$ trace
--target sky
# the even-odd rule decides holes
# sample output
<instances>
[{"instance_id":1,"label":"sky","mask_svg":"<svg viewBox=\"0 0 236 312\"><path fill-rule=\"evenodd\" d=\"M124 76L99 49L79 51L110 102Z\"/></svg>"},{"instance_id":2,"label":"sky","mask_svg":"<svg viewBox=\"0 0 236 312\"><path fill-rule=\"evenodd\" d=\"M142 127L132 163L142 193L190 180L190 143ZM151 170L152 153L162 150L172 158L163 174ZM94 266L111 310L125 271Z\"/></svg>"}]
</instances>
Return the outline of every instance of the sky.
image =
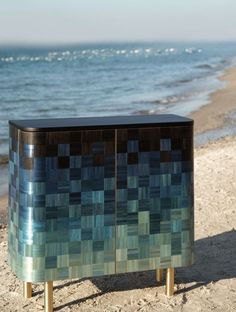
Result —
<instances>
[{"instance_id":1,"label":"sky","mask_svg":"<svg viewBox=\"0 0 236 312\"><path fill-rule=\"evenodd\" d=\"M201 40L214 41L236 41L236 0L230 0L19 0L0 0L0 44L60 44L69 43L129 41L197 41Z\"/></svg>"}]
</instances>

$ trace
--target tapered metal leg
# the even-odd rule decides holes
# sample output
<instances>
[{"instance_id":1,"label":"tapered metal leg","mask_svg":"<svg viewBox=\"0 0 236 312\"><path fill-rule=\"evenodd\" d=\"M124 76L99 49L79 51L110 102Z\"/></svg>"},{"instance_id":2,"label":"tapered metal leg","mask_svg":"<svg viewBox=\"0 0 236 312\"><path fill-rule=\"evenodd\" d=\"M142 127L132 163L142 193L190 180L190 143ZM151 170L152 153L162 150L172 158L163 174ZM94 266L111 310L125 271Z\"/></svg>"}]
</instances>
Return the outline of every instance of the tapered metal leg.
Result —
<instances>
[{"instance_id":1,"label":"tapered metal leg","mask_svg":"<svg viewBox=\"0 0 236 312\"><path fill-rule=\"evenodd\" d=\"M52 312L53 310L53 282L51 281L47 281L49 282L45 282L45 293L44 297L45 303L45 312Z\"/></svg>"},{"instance_id":2,"label":"tapered metal leg","mask_svg":"<svg viewBox=\"0 0 236 312\"><path fill-rule=\"evenodd\" d=\"M27 299L32 297L32 283L30 282L23 282L23 294L24 298L25 298Z\"/></svg>"},{"instance_id":3,"label":"tapered metal leg","mask_svg":"<svg viewBox=\"0 0 236 312\"><path fill-rule=\"evenodd\" d=\"M162 282L163 278L163 269L157 269L156 272L156 278L157 282Z\"/></svg>"},{"instance_id":4,"label":"tapered metal leg","mask_svg":"<svg viewBox=\"0 0 236 312\"><path fill-rule=\"evenodd\" d=\"M167 296L172 296L174 293L174 270L173 268L169 268L167 269L166 282L166 292Z\"/></svg>"}]
</instances>

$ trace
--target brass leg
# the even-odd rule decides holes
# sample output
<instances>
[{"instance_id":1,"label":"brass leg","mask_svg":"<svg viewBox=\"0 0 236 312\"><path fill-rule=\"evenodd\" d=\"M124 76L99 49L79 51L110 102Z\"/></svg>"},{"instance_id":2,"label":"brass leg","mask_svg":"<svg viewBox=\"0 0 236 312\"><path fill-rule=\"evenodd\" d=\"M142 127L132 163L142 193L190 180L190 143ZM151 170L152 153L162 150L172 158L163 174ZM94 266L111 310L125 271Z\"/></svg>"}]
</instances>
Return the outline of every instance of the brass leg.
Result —
<instances>
[{"instance_id":1,"label":"brass leg","mask_svg":"<svg viewBox=\"0 0 236 312\"><path fill-rule=\"evenodd\" d=\"M45 312L52 312L53 310L53 282L51 281L47 281L49 282L45 282L45 292L44 296L45 302Z\"/></svg>"},{"instance_id":2,"label":"brass leg","mask_svg":"<svg viewBox=\"0 0 236 312\"><path fill-rule=\"evenodd\" d=\"M174 293L174 268L169 268L167 269L166 282L166 292L167 296L172 296Z\"/></svg>"},{"instance_id":3,"label":"brass leg","mask_svg":"<svg viewBox=\"0 0 236 312\"><path fill-rule=\"evenodd\" d=\"M156 278L157 282L162 282L163 278L163 269L157 269L156 272Z\"/></svg>"},{"instance_id":4,"label":"brass leg","mask_svg":"<svg viewBox=\"0 0 236 312\"><path fill-rule=\"evenodd\" d=\"M24 298L31 298L32 296L32 283L28 282L23 282L23 294Z\"/></svg>"}]
</instances>

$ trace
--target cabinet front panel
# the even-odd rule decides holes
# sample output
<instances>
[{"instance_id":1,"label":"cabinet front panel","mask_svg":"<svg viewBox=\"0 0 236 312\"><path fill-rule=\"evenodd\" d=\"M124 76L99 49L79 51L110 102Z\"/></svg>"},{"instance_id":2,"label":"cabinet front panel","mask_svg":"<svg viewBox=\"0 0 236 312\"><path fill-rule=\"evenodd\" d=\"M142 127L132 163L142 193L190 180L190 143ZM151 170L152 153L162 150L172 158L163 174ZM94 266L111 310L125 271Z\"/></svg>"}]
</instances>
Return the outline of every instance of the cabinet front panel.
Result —
<instances>
[{"instance_id":1,"label":"cabinet front panel","mask_svg":"<svg viewBox=\"0 0 236 312\"><path fill-rule=\"evenodd\" d=\"M104 275L161 268L185 266L192 263L193 243L193 131L192 126L140 128L43 132L25 132L10 125L9 199L9 259L11 267L19 278L26 281L38 282Z\"/></svg>"}]
</instances>

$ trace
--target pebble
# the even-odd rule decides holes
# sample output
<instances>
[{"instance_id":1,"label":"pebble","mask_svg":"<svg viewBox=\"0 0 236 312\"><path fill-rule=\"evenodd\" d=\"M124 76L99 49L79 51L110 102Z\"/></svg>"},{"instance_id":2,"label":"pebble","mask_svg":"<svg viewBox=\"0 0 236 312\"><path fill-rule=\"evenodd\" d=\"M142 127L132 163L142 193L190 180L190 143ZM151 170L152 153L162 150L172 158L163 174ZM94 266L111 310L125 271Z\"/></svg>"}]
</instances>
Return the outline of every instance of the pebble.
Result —
<instances>
[{"instance_id":1,"label":"pebble","mask_svg":"<svg viewBox=\"0 0 236 312\"><path fill-rule=\"evenodd\" d=\"M37 309L42 310L44 309L44 306L40 304L36 304Z\"/></svg>"}]
</instances>

